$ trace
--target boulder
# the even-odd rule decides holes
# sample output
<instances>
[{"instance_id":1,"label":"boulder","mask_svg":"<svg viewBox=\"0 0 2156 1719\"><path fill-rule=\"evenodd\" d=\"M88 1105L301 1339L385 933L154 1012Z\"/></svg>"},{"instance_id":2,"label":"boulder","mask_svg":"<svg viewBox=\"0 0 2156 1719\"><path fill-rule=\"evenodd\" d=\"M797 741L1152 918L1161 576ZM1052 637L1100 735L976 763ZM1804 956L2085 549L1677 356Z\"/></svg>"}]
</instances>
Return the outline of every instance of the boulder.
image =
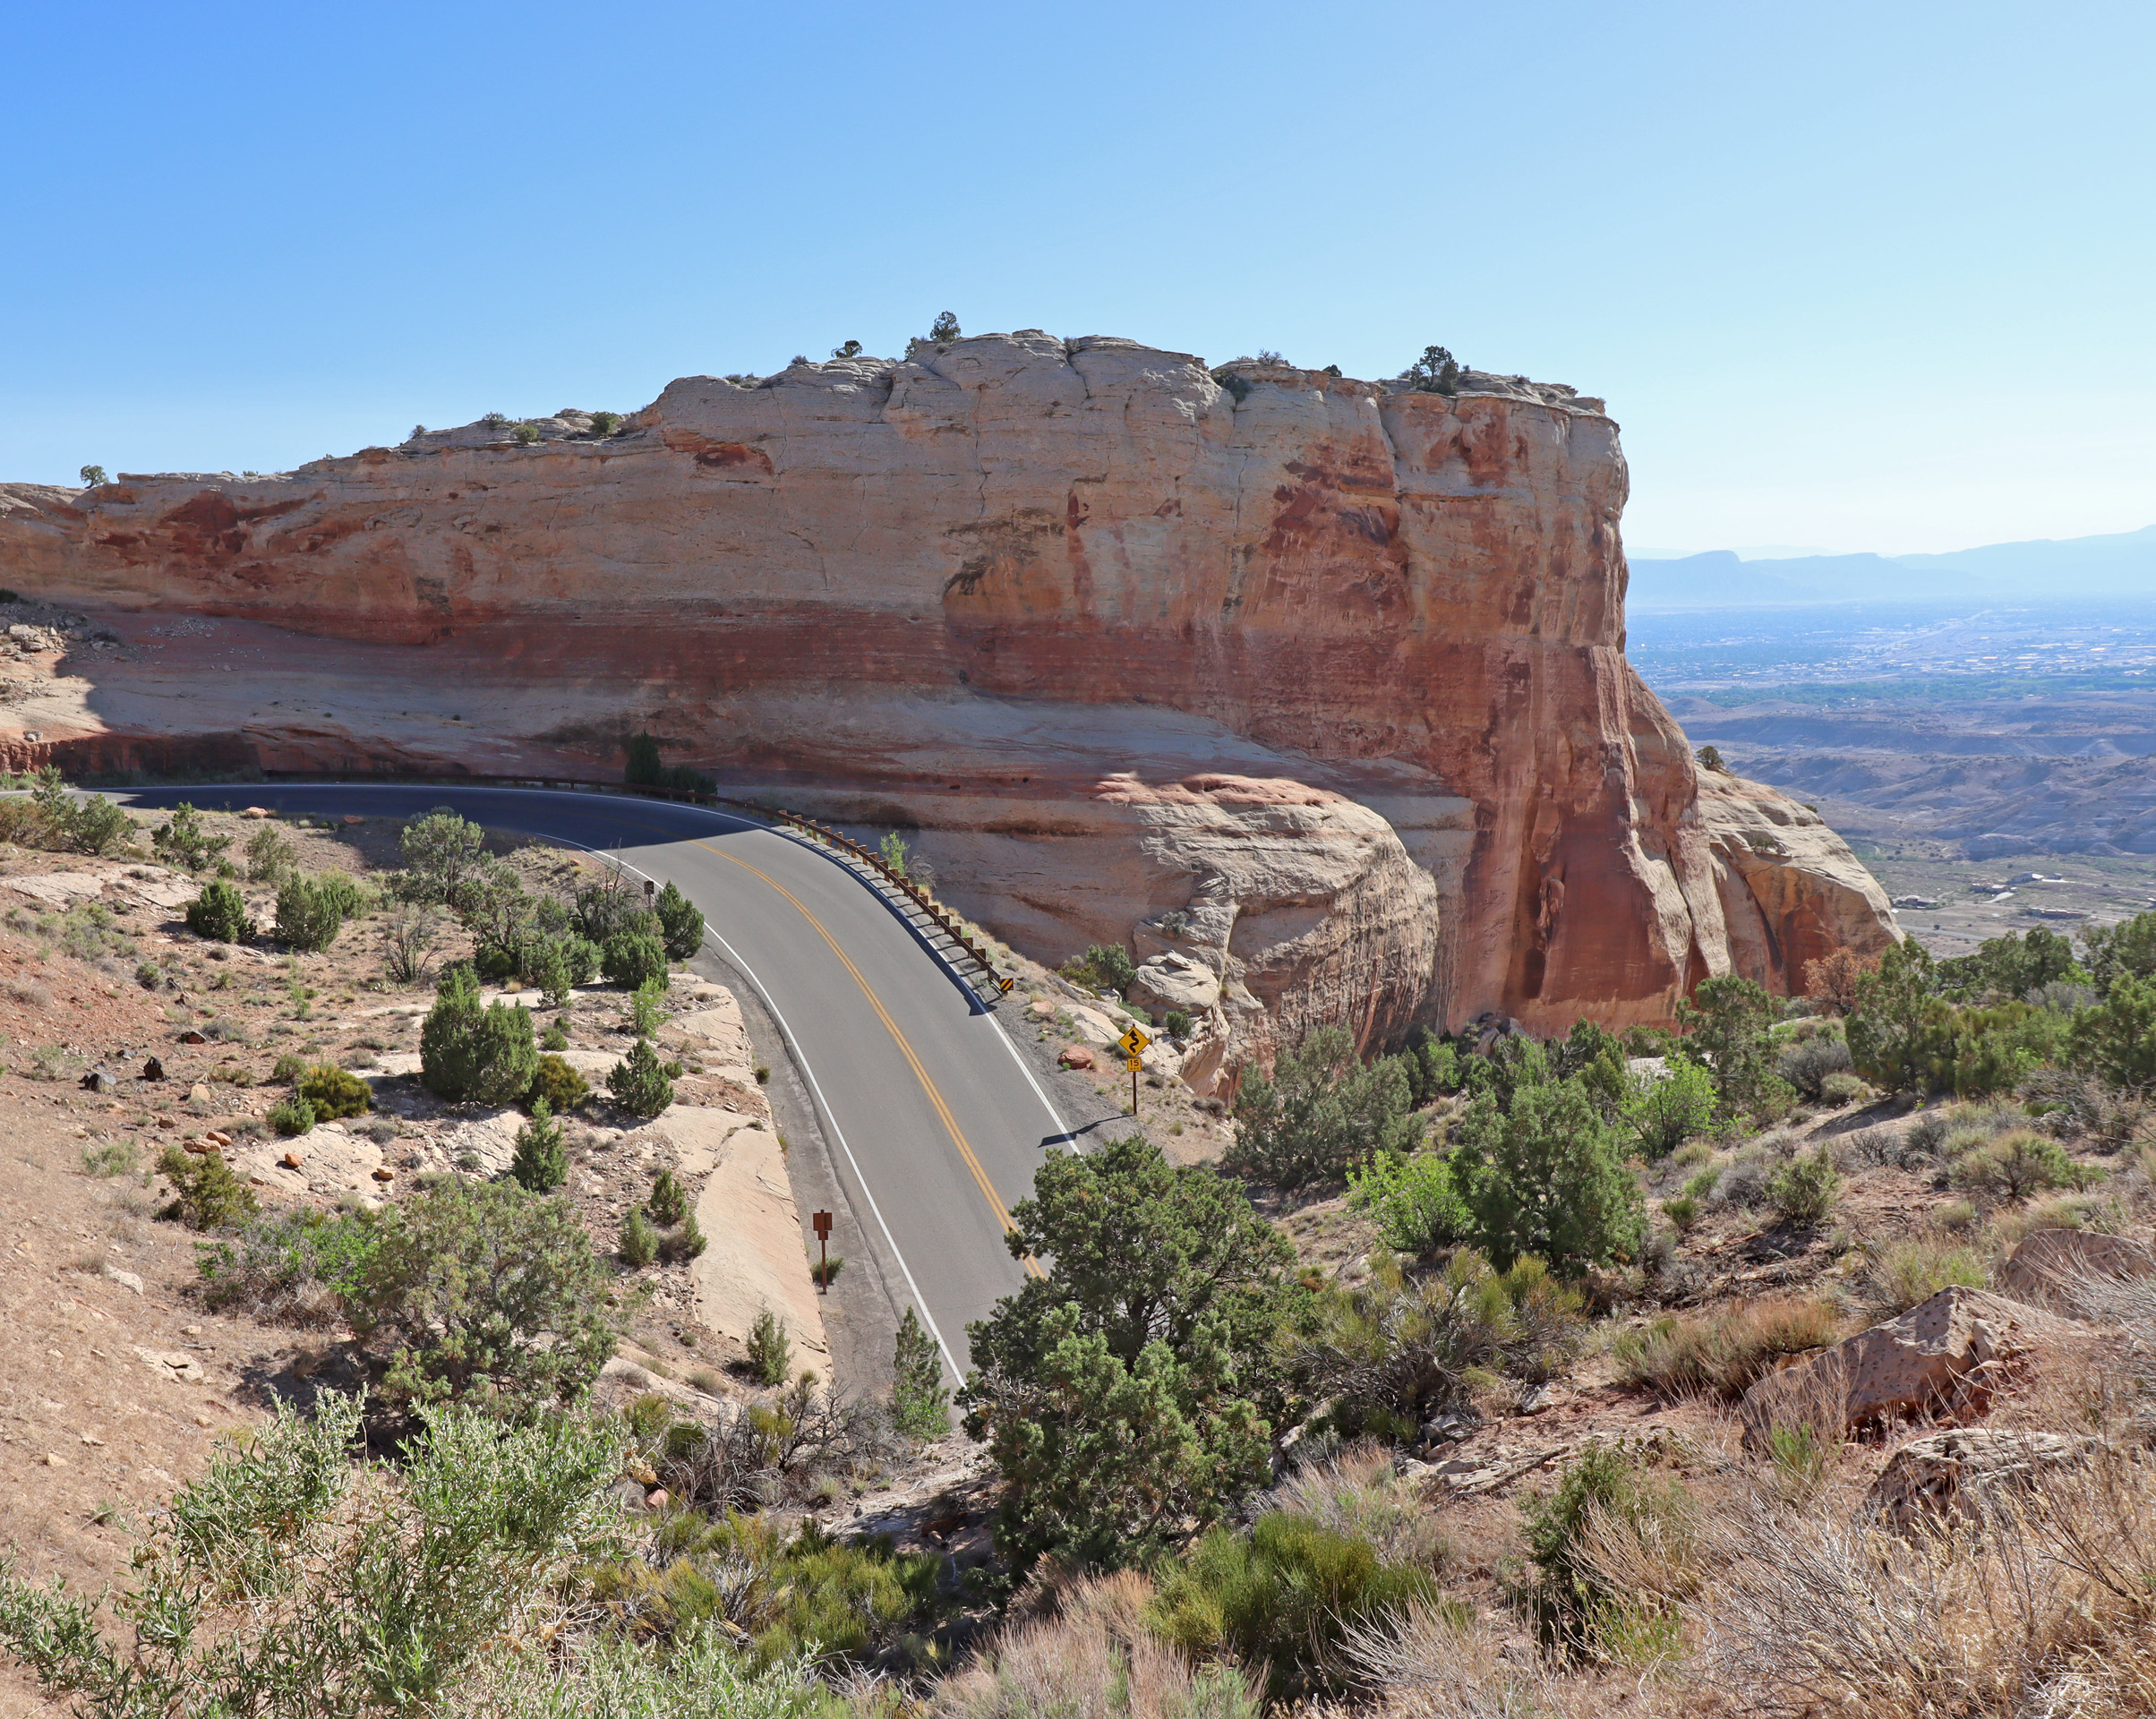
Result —
<instances>
[{"instance_id":1,"label":"boulder","mask_svg":"<svg viewBox=\"0 0 2156 1719\"><path fill-rule=\"evenodd\" d=\"M149 1082L160 1082L166 1078L164 1069L160 1059L155 1056L150 1056L145 1061L141 1076L142 1080Z\"/></svg>"},{"instance_id":2,"label":"boulder","mask_svg":"<svg viewBox=\"0 0 2156 1719\"><path fill-rule=\"evenodd\" d=\"M1082 1047L1067 1047L1060 1054L1057 1059L1059 1065L1067 1069L1090 1071L1097 1067L1097 1059L1094 1052L1089 1048Z\"/></svg>"},{"instance_id":3,"label":"boulder","mask_svg":"<svg viewBox=\"0 0 2156 1719\"><path fill-rule=\"evenodd\" d=\"M2023 1239L1998 1274L2002 1292L2025 1301L2070 1309L2077 1304L2082 1286L2089 1280L2125 1281L2156 1276L2156 1253L2145 1245L2116 1236L2084 1230L2043 1228L2033 1231Z\"/></svg>"},{"instance_id":4,"label":"boulder","mask_svg":"<svg viewBox=\"0 0 2156 1719\"><path fill-rule=\"evenodd\" d=\"M103 1068L94 1068L81 1077L80 1085L85 1090L101 1094L113 1090L116 1083L112 1075Z\"/></svg>"},{"instance_id":5,"label":"boulder","mask_svg":"<svg viewBox=\"0 0 2156 1719\"><path fill-rule=\"evenodd\" d=\"M1979 1428L1955 1428L1917 1438L1895 1451L1868 1492L1858 1517L1898 1533L1960 1518L1970 1518L2009 1491L2025 1488L2044 1473L2069 1467L2085 1459L2099 1441L2052 1433Z\"/></svg>"},{"instance_id":6,"label":"boulder","mask_svg":"<svg viewBox=\"0 0 2156 1719\"><path fill-rule=\"evenodd\" d=\"M2005 1376L2008 1364L2025 1352L2043 1316L2027 1306L1983 1291L1957 1287L1944 1290L1908 1312L1759 1381L1747 1393L1741 1407L1747 1443L1761 1449L1775 1425L1794 1424L1821 1428L1835 1437L1865 1426L1946 1407L1981 1407Z\"/></svg>"},{"instance_id":7,"label":"boulder","mask_svg":"<svg viewBox=\"0 0 2156 1719\"><path fill-rule=\"evenodd\" d=\"M1132 1005L1147 1011L1179 1011L1195 1018L1206 1014L1219 1003L1221 993L1220 977L1209 964L1177 951L1169 951L1155 955L1138 966L1127 996Z\"/></svg>"}]
</instances>

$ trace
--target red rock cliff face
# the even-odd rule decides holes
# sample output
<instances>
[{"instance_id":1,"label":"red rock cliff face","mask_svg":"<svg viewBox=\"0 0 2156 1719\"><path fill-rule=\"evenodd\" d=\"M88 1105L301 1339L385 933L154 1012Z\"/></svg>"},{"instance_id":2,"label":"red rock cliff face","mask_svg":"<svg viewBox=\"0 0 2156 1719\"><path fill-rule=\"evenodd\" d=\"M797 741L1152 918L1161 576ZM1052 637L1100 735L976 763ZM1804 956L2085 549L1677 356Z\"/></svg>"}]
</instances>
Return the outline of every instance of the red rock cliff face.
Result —
<instances>
[{"instance_id":1,"label":"red rock cliff face","mask_svg":"<svg viewBox=\"0 0 2156 1719\"><path fill-rule=\"evenodd\" d=\"M1778 855L1708 828L1686 740L1623 660L1625 467L1613 420L1571 390L1472 373L1457 398L1243 363L1214 378L1190 358L1111 338L1065 341L1025 331L790 371L754 387L685 378L604 441L556 419L531 448L480 424L260 480L134 475L90 492L0 490L0 569L14 587L73 604L230 617L376 647L350 657L406 704L453 675L458 703L484 703L486 685L546 689L555 724L495 719L495 742L609 767L607 738L648 722L687 759L732 781L783 782L841 815L916 827L957 899L1043 955L1105 936L1198 950L1228 985L1262 970L1276 1028L1349 1018L1367 1038L1498 1009L1538 1028L1662 1019L1686 986L1732 966L1785 990L1823 932L1878 947L1893 937L1886 902L1829 831L1791 825ZM366 757L439 765L448 754L387 727L352 738ZM1092 843L1091 875L1130 872L1106 904L1051 856ZM1265 864L1240 868L1220 855L1263 802ZM1159 917L1178 911L1211 928L1161 936ZM1294 842L1283 846L1277 805L1294 803ZM1204 826L1206 860L1175 831Z\"/></svg>"}]
</instances>

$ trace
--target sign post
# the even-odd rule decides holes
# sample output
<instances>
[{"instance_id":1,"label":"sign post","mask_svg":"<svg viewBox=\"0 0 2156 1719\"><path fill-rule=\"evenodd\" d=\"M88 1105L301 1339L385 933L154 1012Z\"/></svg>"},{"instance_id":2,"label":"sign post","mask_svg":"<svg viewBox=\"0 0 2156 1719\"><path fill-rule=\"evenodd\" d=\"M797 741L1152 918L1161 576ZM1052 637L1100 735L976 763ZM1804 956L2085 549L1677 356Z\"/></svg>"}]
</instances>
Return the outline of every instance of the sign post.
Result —
<instances>
[{"instance_id":1,"label":"sign post","mask_svg":"<svg viewBox=\"0 0 2156 1719\"><path fill-rule=\"evenodd\" d=\"M827 1294L828 1281L828 1261L827 1244L833 1223L833 1214L827 1210L817 1210L812 1216L812 1225L819 1243L818 1294Z\"/></svg>"},{"instance_id":2,"label":"sign post","mask_svg":"<svg viewBox=\"0 0 2156 1719\"><path fill-rule=\"evenodd\" d=\"M1151 1037L1134 1025L1116 1042L1126 1055L1126 1067L1132 1077L1131 1116L1137 1116L1139 1105L1138 1077L1142 1066L1142 1052L1151 1043Z\"/></svg>"}]
</instances>

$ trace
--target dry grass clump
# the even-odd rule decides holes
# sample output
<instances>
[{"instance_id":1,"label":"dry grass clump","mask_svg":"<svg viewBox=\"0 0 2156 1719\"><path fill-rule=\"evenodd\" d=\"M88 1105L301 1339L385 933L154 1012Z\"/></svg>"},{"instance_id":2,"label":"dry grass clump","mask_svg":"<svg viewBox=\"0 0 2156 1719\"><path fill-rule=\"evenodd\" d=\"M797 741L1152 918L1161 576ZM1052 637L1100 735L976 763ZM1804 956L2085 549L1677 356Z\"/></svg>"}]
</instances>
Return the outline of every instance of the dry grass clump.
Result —
<instances>
[{"instance_id":1,"label":"dry grass clump","mask_svg":"<svg viewBox=\"0 0 2156 1719\"><path fill-rule=\"evenodd\" d=\"M1017 1620L1001 1631L968 1668L941 1681L928 1711L940 1719L1060 1719L1060 1715L1101 1715L1119 1719L1257 1719L1262 1708L1255 1686L1232 1662L1216 1662L1194 1670L1176 1650L1153 1638L1143 1618L1154 1596L1151 1582L1134 1571L1076 1580L1052 1568L1041 1572L1014 1613Z\"/></svg>"},{"instance_id":2,"label":"dry grass clump","mask_svg":"<svg viewBox=\"0 0 2156 1719\"><path fill-rule=\"evenodd\" d=\"M1612 1347L1624 1380L1673 1398L1711 1391L1733 1399L1775 1367L1779 1359L1822 1348L1840 1337L1841 1315L1834 1306L1821 1300L1792 1298L1758 1301L1698 1314L1669 1314L1657 1317L1643 1330L1623 1334Z\"/></svg>"},{"instance_id":3,"label":"dry grass clump","mask_svg":"<svg viewBox=\"0 0 2156 1719\"><path fill-rule=\"evenodd\" d=\"M1728 1514L1721 1526L1721 1567L1694 1603L1704 1642L1699 1675L1750 1714L1861 1713L1887 1719L1938 1715L2145 1715L2156 1712L2156 1467L2114 1444L2085 1464L2054 1474L1981 1511L1975 1520L1901 1539L1849 1521L1844 1507L1795 1509L1758 1494Z\"/></svg>"},{"instance_id":4,"label":"dry grass clump","mask_svg":"<svg viewBox=\"0 0 2156 1719\"><path fill-rule=\"evenodd\" d=\"M1941 1290L1954 1286L1984 1289L1989 1282L1990 1262L1985 1252L1967 1243L1938 1236L1921 1236L1889 1245L1873 1259L1865 1281L1866 1304L1881 1319L1892 1318L1924 1302Z\"/></svg>"},{"instance_id":5,"label":"dry grass clump","mask_svg":"<svg viewBox=\"0 0 2156 1719\"><path fill-rule=\"evenodd\" d=\"M1540 1719L1554 1706L1554 1680L1540 1657L1521 1654L1484 1622L1462 1623L1456 1610L1419 1606L1382 1622L1355 1626L1348 1630L1343 1651L1364 1683L1382 1694L1377 1712L1388 1719Z\"/></svg>"},{"instance_id":6,"label":"dry grass clump","mask_svg":"<svg viewBox=\"0 0 2156 1719\"><path fill-rule=\"evenodd\" d=\"M1382 1562L1411 1564L1442 1573L1452 1561L1452 1548L1439 1519L1397 1476L1390 1450L1373 1441L1358 1441L1328 1458L1305 1465L1274 1492L1266 1508L1303 1517L1369 1544Z\"/></svg>"}]
</instances>

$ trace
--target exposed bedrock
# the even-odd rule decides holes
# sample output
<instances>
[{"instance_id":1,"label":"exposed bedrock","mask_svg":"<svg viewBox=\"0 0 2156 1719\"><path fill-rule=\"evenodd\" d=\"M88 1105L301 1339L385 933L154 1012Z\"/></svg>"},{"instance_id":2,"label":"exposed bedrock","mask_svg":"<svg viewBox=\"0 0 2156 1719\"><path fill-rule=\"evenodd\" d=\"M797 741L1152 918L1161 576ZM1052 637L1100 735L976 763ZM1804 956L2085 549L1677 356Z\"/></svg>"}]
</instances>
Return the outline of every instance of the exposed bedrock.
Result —
<instances>
[{"instance_id":1,"label":"exposed bedrock","mask_svg":"<svg viewBox=\"0 0 2156 1719\"><path fill-rule=\"evenodd\" d=\"M1768 788L1697 774L1685 737L1624 662L1620 518L1628 481L1613 422L1570 389L1470 372L1455 398L1242 361L1220 372L1127 341L1018 333L789 370L756 386L689 377L603 440L567 414L520 447L504 425L473 425L267 477L133 475L85 492L0 486L0 579L36 597L94 611L125 644L68 653L58 681L14 709L13 755L151 758L158 747L249 749L270 768L331 765L612 774L623 733L648 724L672 758L853 821L913 829L954 903L1046 959L1118 937L1187 989L1189 962L1211 969L1222 1056L1333 1020L1373 1042L1495 1009L1540 1030L1664 1019L1686 986L1732 967L1784 991L1835 941L1878 949L1895 936L1883 896L1830 830Z\"/></svg>"}]
</instances>

